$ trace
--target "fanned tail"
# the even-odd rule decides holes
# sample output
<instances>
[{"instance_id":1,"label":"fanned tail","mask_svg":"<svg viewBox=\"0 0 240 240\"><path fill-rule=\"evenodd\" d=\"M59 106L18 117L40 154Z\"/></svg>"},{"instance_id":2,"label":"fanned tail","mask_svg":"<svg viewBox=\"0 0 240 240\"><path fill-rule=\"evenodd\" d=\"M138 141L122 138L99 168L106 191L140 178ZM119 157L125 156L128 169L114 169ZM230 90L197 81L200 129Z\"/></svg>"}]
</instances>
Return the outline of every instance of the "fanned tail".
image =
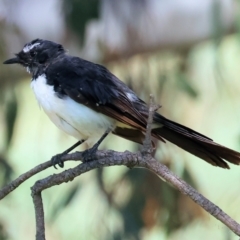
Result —
<instances>
[{"instance_id":1,"label":"fanned tail","mask_svg":"<svg viewBox=\"0 0 240 240\"><path fill-rule=\"evenodd\" d=\"M156 113L153 119L163 125L162 127L153 129L152 132L153 136L159 139L163 138L171 142L179 147L196 156L202 159L215 166L218 166L224 168L230 168L226 161L238 165L240 164L240 153L216 143L211 139L191 129L179 124L169 120Z\"/></svg>"}]
</instances>

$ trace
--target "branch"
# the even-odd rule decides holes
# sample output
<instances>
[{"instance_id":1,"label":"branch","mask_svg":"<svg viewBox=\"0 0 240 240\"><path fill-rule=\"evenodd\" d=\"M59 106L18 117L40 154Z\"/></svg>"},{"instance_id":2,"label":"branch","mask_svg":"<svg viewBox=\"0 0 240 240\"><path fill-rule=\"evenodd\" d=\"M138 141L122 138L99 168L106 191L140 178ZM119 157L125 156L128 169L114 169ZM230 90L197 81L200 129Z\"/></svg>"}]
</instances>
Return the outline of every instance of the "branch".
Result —
<instances>
[{"instance_id":1,"label":"branch","mask_svg":"<svg viewBox=\"0 0 240 240\"><path fill-rule=\"evenodd\" d=\"M36 182L31 189L35 211L36 225L36 240L45 240L44 213L41 192L46 189L72 180L84 173L94 169L110 166L123 165L129 167L141 167L148 169L167 182L176 188L182 193L190 197L195 202L213 216L231 229L236 235L240 236L240 225L218 207L203 196L188 184L173 173L164 165L151 156L151 137L151 128L153 113L159 108L154 105L152 96L150 102L148 126L144 143L143 150L140 152L133 153L128 151L123 152L119 152L108 150L97 151L93 161L88 162L84 162L73 168L64 171L58 174L54 174ZM2 198L30 177L35 174L51 166L51 162L49 161L34 168L28 172L22 175L0 191L0 197ZM78 161L82 159L83 152L76 152L71 154L65 155L62 159L64 162L70 160Z\"/></svg>"},{"instance_id":2,"label":"branch","mask_svg":"<svg viewBox=\"0 0 240 240\"><path fill-rule=\"evenodd\" d=\"M154 112L158 110L160 107L159 105L155 105L154 102L154 98L152 94L150 94L150 102L148 119L147 123L146 132L145 138L143 142L142 153L146 155L151 154L153 152L152 143L152 139L151 134L153 118Z\"/></svg>"},{"instance_id":3,"label":"branch","mask_svg":"<svg viewBox=\"0 0 240 240\"><path fill-rule=\"evenodd\" d=\"M231 229L236 235L240 236L240 225L218 207L199 193L192 187L184 181L178 177L165 166L149 155L147 158L143 156L141 152L133 153L127 151L122 153L123 152L107 151L98 151L95 160L90 162L83 163L74 168L65 171L61 173L52 175L42 180L36 182L32 188L32 195L38 194L42 191L53 186L58 185L64 182L72 181L75 177L79 176L84 173L97 168L120 165L130 166L141 167L147 168L179 190L183 194L188 196L195 202L213 216ZM82 152L75 152L77 153L69 154L63 158L64 160L68 160L72 159L79 160L82 158ZM36 217L38 218L38 214Z\"/></svg>"},{"instance_id":4,"label":"branch","mask_svg":"<svg viewBox=\"0 0 240 240\"><path fill-rule=\"evenodd\" d=\"M41 192L39 192L35 194L32 194L33 202L35 207L36 223L36 239L39 240L45 240L45 227L43 219L44 219L44 215L43 204L42 199Z\"/></svg>"},{"instance_id":5,"label":"branch","mask_svg":"<svg viewBox=\"0 0 240 240\"><path fill-rule=\"evenodd\" d=\"M0 200L2 199L24 182L31 177L36 174L52 166L51 160L41 164L37 166L25 173L21 175L17 178L8 184L0 190Z\"/></svg>"}]
</instances>

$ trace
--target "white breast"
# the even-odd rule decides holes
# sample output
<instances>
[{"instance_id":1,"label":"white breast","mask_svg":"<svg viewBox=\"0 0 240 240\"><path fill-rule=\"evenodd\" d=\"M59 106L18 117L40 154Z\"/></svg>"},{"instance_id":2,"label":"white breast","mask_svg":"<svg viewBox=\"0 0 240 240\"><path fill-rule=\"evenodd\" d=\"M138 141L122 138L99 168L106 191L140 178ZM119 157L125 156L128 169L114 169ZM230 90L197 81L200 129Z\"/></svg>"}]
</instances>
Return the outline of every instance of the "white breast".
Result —
<instances>
[{"instance_id":1,"label":"white breast","mask_svg":"<svg viewBox=\"0 0 240 240\"><path fill-rule=\"evenodd\" d=\"M64 96L62 99L57 96L52 86L46 84L46 75L41 75L35 80L31 81L31 86L35 94L37 100L39 104L55 125L62 130L68 134L71 135L80 140L82 139L86 140L89 146L93 145L102 135L108 128L114 128L116 121L100 113L98 113L83 105L76 102L67 96Z\"/></svg>"}]
</instances>

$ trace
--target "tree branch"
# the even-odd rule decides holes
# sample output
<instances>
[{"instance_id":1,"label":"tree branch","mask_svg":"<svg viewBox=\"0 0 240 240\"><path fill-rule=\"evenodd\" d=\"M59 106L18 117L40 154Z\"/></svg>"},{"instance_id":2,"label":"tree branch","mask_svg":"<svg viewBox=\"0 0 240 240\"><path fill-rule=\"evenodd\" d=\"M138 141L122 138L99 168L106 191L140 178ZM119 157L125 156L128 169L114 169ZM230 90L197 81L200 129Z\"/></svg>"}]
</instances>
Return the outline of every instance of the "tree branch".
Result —
<instances>
[{"instance_id":1,"label":"tree branch","mask_svg":"<svg viewBox=\"0 0 240 240\"><path fill-rule=\"evenodd\" d=\"M134 153L127 151L123 152L119 152L108 150L97 151L93 161L88 162L84 162L73 168L64 171L58 174L54 174L36 182L31 189L35 211L36 225L36 240L45 240L44 213L41 192L46 189L72 180L84 173L94 169L110 166L123 165L129 167L139 167L148 169L167 182L176 188L182 193L190 197L195 202L213 216L231 229L236 235L240 236L240 225L218 207L199 193L193 188L173 173L164 165L151 156L151 138L151 129L153 114L158 108L153 102L153 97L150 97L150 103L148 125L143 148L141 152ZM9 184L0 191L0 197L1 199L30 177L39 172L51 166L51 162L49 161L39 165L21 176ZM77 152L65 155L62 159L64 162L70 160L78 161L82 159L82 152Z\"/></svg>"},{"instance_id":2,"label":"tree branch","mask_svg":"<svg viewBox=\"0 0 240 240\"><path fill-rule=\"evenodd\" d=\"M158 110L160 107L159 105L155 105L154 102L154 98L152 94L150 94L150 102L148 119L147 123L146 132L145 138L143 143L142 152L143 156L145 153L145 155L152 154L153 150L152 145L152 139L151 134L153 118L154 112Z\"/></svg>"},{"instance_id":3,"label":"tree branch","mask_svg":"<svg viewBox=\"0 0 240 240\"><path fill-rule=\"evenodd\" d=\"M51 160L41 164L37 166L25 173L21 175L17 178L8 184L0 190L0 200L2 199L24 182L31 177L36 174L52 166Z\"/></svg>"},{"instance_id":4,"label":"tree branch","mask_svg":"<svg viewBox=\"0 0 240 240\"><path fill-rule=\"evenodd\" d=\"M32 188L32 195L37 194L44 190L53 186L58 185L64 182L72 181L75 177L79 176L84 173L94 169L99 168L110 166L122 165L129 166L142 167L147 168L179 190L183 194L188 196L195 202L213 216L231 229L236 235L240 236L240 225L218 207L199 193L192 187L184 181L178 177L165 166L152 157L148 155L147 158L143 156L141 152L133 153L127 151L122 153L123 152L107 151L98 151L95 160L90 162L83 163L74 168L65 171L61 173L52 175L42 180L36 182ZM77 153L70 154L64 157L64 160L74 159L79 161L82 157L82 152L75 152Z\"/></svg>"},{"instance_id":5,"label":"tree branch","mask_svg":"<svg viewBox=\"0 0 240 240\"><path fill-rule=\"evenodd\" d=\"M39 240L45 240L45 232L44 215L43 204L42 199L41 192L39 192L35 194L32 194L33 201L35 210L36 222L36 239Z\"/></svg>"}]
</instances>

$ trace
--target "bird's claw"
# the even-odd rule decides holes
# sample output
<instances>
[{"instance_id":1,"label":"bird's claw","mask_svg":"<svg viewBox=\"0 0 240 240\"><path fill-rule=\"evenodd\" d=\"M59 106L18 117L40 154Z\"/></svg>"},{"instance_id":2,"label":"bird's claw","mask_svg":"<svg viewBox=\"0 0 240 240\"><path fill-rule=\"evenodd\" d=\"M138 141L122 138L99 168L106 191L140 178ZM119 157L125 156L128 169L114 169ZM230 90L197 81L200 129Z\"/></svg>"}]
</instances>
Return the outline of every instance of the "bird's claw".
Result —
<instances>
[{"instance_id":1,"label":"bird's claw","mask_svg":"<svg viewBox=\"0 0 240 240\"><path fill-rule=\"evenodd\" d=\"M82 154L82 161L84 162L91 161L96 153L97 149L97 148L92 147L92 148L85 150Z\"/></svg>"},{"instance_id":2,"label":"bird's claw","mask_svg":"<svg viewBox=\"0 0 240 240\"><path fill-rule=\"evenodd\" d=\"M55 169L57 169L56 165L57 165L62 168L64 167L64 163L62 159L63 155L66 155L62 153L59 154L57 154L51 158L52 165L53 165Z\"/></svg>"}]
</instances>

